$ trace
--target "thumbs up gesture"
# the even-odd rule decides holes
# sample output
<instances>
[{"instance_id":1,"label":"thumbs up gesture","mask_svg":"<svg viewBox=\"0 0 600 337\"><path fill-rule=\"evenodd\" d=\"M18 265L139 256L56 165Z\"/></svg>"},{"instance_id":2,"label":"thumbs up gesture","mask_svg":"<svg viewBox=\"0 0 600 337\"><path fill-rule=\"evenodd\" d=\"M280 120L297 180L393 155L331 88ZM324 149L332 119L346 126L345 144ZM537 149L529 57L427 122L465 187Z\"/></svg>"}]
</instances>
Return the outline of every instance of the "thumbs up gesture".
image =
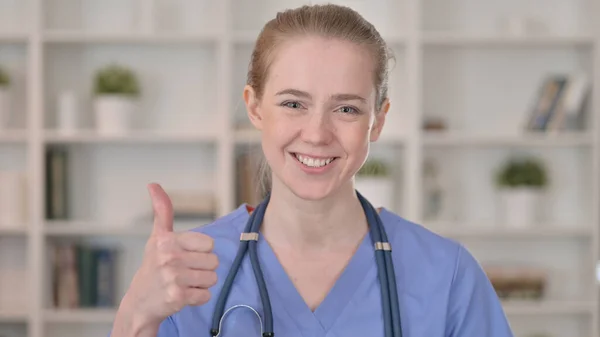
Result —
<instances>
[{"instance_id":1,"label":"thumbs up gesture","mask_svg":"<svg viewBox=\"0 0 600 337\"><path fill-rule=\"evenodd\" d=\"M142 265L135 275L122 303L123 310L132 311L138 319L148 325L156 325L173 313L180 311L185 305L201 305L207 302L210 298L209 288L217 282L217 275L215 271L218 265L218 258L212 251L214 242L212 238L201 233L193 232L174 233L173 228L173 210L171 200L159 184L149 184L148 189L151 197L154 214L154 222L152 232L146 245Z\"/></svg>"}]
</instances>

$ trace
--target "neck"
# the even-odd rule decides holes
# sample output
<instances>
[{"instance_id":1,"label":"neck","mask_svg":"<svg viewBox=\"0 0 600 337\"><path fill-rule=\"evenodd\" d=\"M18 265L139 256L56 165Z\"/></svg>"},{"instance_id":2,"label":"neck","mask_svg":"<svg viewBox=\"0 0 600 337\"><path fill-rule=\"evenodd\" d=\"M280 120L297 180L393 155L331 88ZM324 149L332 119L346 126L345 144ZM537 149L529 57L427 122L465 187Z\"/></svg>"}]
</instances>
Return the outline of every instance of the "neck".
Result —
<instances>
[{"instance_id":1,"label":"neck","mask_svg":"<svg viewBox=\"0 0 600 337\"><path fill-rule=\"evenodd\" d=\"M262 225L262 233L270 243L279 246L285 246L304 251L311 250L328 250L345 247L354 248L362 239L368 231L367 221L361 205L351 184L342 188L335 194L323 200L313 201L300 198L293 193L283 184L274 178L270 200L265 213L264 221Z\"/></svg>"}]
</instances>

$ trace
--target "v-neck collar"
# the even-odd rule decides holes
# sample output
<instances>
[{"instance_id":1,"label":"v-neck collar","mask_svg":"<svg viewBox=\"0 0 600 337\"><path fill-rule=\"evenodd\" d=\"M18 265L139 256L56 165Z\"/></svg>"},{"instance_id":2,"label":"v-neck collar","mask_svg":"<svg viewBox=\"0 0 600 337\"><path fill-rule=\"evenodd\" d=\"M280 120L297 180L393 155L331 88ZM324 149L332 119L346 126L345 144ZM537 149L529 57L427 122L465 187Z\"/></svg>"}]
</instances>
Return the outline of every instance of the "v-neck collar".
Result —
<instances>
[{"instance_id":1,"label":"v-neck collar","mask_svg":"<svg viewBox=\"0 0 600 337\"><path fill-rule=\"evenodd\" d=\"M268 289L270 298L277 296L279 300L272 303L273 310L280 309L286 311L299 330L306 336L319 336L324 337L333 326L338 318L354 297L360 293L360 288L366 276L370 274L371 269L376 267L374 251L369 231L368 232L329 292L314 312L308 306L283 267L269 243L260 234L257 246L259 259ZM245 221L245 225L253 208L246 205L243 209ZM383 218L386 210L382 208L378 215ZM278 308L280 303L283 308Z\"/></svg>"}]
</instances>

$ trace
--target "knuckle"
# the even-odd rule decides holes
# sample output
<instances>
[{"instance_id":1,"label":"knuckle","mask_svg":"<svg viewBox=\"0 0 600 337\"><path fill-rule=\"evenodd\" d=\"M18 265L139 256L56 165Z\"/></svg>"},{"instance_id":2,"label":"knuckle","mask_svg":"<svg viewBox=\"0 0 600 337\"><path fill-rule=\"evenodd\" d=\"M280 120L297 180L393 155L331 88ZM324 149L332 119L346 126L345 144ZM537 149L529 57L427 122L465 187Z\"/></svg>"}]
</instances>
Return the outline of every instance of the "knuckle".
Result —
<instances>
[{"instance_id":1,"label":"knuckle","mask_svg":"<svg viewBox=\"0 0 600 337\"><path fill-rule=\"evenodd\" d=\"M216 254L212 253L207 256L207 268L214 270L218 268L219 264L219 260Z\"/></svg>"},{"instance_id":2,"label":"knuckle","mask_svg":"<svg viewBox=\"0 0 600 337\"><path fill-rule=\"evenodd\" d=\"M165 284L170 285L176 285L178 280L178 274L171 268L165 268L162 273L163 280Z\"/></svg>"},{"instance_id":3,"label":"knuckle","mask_svg":"<svg viewBox=\"0 0 600 337\"><path fill-rule=\"evenodd\" d=\"M167 251L171 249L174 245L175 237L172 235L168 234L166 235L160 235L155 238L155 244L158 250L161 251Z\"/></svg>"},{"instance_id":4,"label":"knuckle","mask_svg":"<svg viewBox=\"0 0 600 337\"><path fill-rule=\"evenodd\" d=\"M190 304L195 305L201 305L209 301L211 297L211 292L206 289L196 289L196 290L193 295L189 297L190 301Z\"/></svg>"},{"instance_id":5,"label":"knuckle","mask_svg":"<svg viewBox=\"0 0 600 337\"><path fill-rule=\"evenodd\" d=\"M218 277L217 273L213 271L210 271L206 273L206 282L208 286L211 286L215 285L218 281Z\"/></svg>"},{"instance_id":6,"label":"knuckle","mask_svg":"<svg viewBox=\"0 0 600 337\"><path fill-rule=\"evenodd\" d=\"M199 300L201 303L205 303L209 301L211 297L211 295L210 291L206 289L202 289L200 292L199 296Z\"/></svg>"},{"instance_id":7,"label":"knuckle","mask_svg":"<svg viewBox=\"0 0 600 337\"><path fill-rule=\"evenodd\" d=\"M173 265L174 263L177 259L177 255L172 251L166 251L159 254L157 260L158 258L157 264L158 262L159 267L165 267Z\"/></svg>"},{"instance_id":8,"label":"knuckle","mask_svg":"<svg viewBox=\"0 0 600 337\"><path fill-rule=\"evenodd\" d=\"M179 307L182 302L185 298L185 295L180 287L173 285L174 286L169 286L167 289L167 303L172 306Z\"/></svg>"},{"instance_id":9,"label":"knuckle","mask_svg":"<svg viewBox=\"0 0 600 337\"><path fill-rule=\"evenodd\" d=\"M208 251L212 251L214 247L214 239L208 236L206 236L206 241L207 249Z\"/></svg>"}]
</instances>

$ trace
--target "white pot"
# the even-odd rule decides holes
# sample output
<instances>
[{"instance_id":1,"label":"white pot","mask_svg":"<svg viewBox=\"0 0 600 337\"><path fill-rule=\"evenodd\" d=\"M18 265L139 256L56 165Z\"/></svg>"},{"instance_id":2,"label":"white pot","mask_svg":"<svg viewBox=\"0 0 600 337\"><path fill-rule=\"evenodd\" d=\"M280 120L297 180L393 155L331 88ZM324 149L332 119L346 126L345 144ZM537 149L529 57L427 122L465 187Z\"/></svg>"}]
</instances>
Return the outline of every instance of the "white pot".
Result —
<instances>
[{"instance_id":1,"label":"white pot","mask_svg":"<svg viewBox=\"0 0 600 337\"><path fill-rule=\"evenodd\" d=\"M355 179L355 189L359 192L375 207L383 207L389 209L393 209L393 182L391 178L373 177L366 177L357 176Z\"/></svg>"},{"instance_id":2,"label":"white pot","mask_svg":"<svg viewBox=\"0 0 600 337\"><path fill-rule=\"evenodd\" d=\"M65 90L59 94L58 98L57 115L57 130L64 133L71 133L77 131L78 121L78 113L79 113L77 99L75 93L71 90Z\"/></svg>"},{"instance_id":3,"label":"white pot","mask_svg":"<svg viewBox=\"0 0 600 337\"><path fill-rule=\"evenodd\" d=\"M10 122L10 112L11 108L10 95L10 91L8 88L0 87L0 129L7 129Z\"/></svg>"},{"instance_id":4,"label":"white pot","mask_svg":"<svg viewBox=\"0 0 600 337\"><path fill-rule=\"evenodd\" d=\"M136 110L136 101L133 97L118 95L101 95L96 98L94 102L95 123L98 133L108 135L119 135L126 134L132 127L134 114Z\"/></svg>"},{"instance_id":5,"label":"white pot","mask_svg":"<svg viewBox=\"0 0 600 337\"><path fill-rule=\"evenodd\" d=\"M500 192L502 223L511 228L526 228L535 224L538 220L538 214L540 195L541 195L539 190L535 188L525 187L519 187L517 188L508 188L504 189Z\"/></svg>"}]
</instances>

